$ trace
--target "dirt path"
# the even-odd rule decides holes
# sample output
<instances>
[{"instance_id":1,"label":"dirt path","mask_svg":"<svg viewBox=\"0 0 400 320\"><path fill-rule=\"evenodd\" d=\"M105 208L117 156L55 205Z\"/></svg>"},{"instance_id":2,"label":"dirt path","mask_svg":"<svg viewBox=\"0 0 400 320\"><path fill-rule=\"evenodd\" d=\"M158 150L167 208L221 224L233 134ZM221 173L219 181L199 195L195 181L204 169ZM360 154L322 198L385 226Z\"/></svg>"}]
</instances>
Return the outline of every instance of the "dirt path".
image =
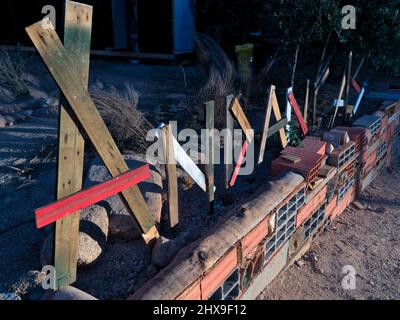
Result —
<instances>
[{"instance_id":1,"label":"dirt path","mask_svg":"<svg viewBox=\"0 0 400 320\"><path fill-rule=\"evenodd\" d=\"M349 208L338 219L325 234L318 238L302 261L304 265L296 263L274 280L257 299L262 300L333 299L356 299L360 300L369 299L400 299L400 222L399 218L400 196L400 162L398 158L393 164L393 169L391 173L384 171L363 194L359 200L364 206L365 210ZM343 290L341 283L344 276L341 269L345 266L353 266L356 273L356 290Z\"/></svg>"}]
</instances>

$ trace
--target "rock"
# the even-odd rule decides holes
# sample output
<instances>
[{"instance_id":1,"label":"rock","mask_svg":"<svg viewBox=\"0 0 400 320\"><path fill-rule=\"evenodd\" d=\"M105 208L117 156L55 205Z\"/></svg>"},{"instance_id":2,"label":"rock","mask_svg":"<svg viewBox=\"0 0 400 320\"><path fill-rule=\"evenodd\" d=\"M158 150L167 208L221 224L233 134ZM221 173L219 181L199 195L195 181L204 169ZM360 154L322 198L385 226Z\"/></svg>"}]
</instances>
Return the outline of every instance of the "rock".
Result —
<instances>
[{"instance_id":1,"label":"rock","mask_svg":"<svg viewBox=\"0 0 400 320\"><path fill-rule=\"evenodd\" d=\"M298 260L295 262L298 267L300 268L304 266L305 264L306 263L302 260Z\"/></svg>"},{"instance_id":2,"label":"rock","mask_svg":"<svg viewBox=\"0 0 400 320\"><path fill-rule=\"evenodd\" d=\"M98 300L98 299L89 294L71 286L67 286L57 291L50 291L45 294L42 299L43 300Z\"/></svg>"},{"instance_id":3,"label":"rock","mask_svg":"<svg viewBox=\"0 0 400 320\"><path fill-rule=\"evenodd\" d=\"M357 209L361 210L365 210L365 206L363 205L358 201L354 201L352 204L354 208L355 207Z\"/></svg>"},{"instance_id":4,"label":"rock","mask_svg":"<svg viewBox=\"0 0 400 320\"><path fill-rule=\"evenodd\" d=\"M3 117L0 113L0 128L2 128L6 126L7 125L7 121L6 121L5 117Z\"/></svg>"},{"instance_id":5,"label":"rock","mask_svg":"<svg viewBox=\"0 0 400 320\"><path fill-rule=\"evenodd\" d=\"M13 293L0 293L0 301L5 300L10 301L21 300L21 296L20 298L17 294Z\"/></svg>"},{"instance_id":6,"label":"rock","mask_svg":"<svg viewBox=\"0 0 400 320\"><path fill-rule=\"evenodd\" d=\"M180 235L180 236L173 240L170 240L166 238L161 236L156 242L153 247L152 252L152 261L156 267L163 268L167 266L173 259L181 249L183 249L186 244L189 236L184 233Z\"/></svg>"},{"instance_id":7,"label":"rock","mask_svg":"<svg viewBox=\"0 0 400 320\"><path fill-rule=\"evenodd\" d=\"M109 226L107 211L101 206L95 205L81 211L80 229L78 243L78 266L85 267L92 265L98 260L104 251L106 246L108 234ZM42 247L40 255L40 260L43 266L46 265L52 265L52 258L54 250L53 239L55 233L51 233L45 241Z\"/></svg>"},{"instance_id":8,"label":"rock","mask_svg":"<svg viewBox=\"0 0 400 320\"><path fill-rule=\"evenodd\" d=\"M132 240L140 238L141 235L137 229L133 219L118 195L115 195L101 202L100 204L105 207L109 215L109 230L110 236L127 240ZM161 176L153 166L150 170L151 175L149 180L146 181L139 184L139 187L152 214L156 223L160 223L162 207L162 180ZM111 178L105 166L99 159L95 159L90 166L85 182L85 188L110 180ZM129 155L124 156L129 168L132 169L145 165L145 162L135 156Z\"/></svg>"}]
</instances>

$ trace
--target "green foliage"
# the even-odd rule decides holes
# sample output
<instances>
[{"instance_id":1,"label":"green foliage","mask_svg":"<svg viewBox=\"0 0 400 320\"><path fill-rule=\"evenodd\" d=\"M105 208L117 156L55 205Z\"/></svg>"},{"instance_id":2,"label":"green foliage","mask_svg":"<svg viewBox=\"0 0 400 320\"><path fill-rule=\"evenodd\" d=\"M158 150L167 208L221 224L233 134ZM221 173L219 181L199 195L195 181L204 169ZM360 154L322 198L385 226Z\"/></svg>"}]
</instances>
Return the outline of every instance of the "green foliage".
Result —
<instances>
[{"instance_id":1,"label":"green foliage","mask_svg":"<svg viewBox=\"0 0 400 320\"><path fill-rule=\"evenodd\" d=\"M297 147L301 142L301 136L299 130L296 125L295 122L291 121L290 120L289 125L290 129L287 137L288 139L288 143L290 146Z\"/></svg>"},{"instance_id":2,"label":"green foliage","mask_svg":"<svg viewBox=\"0 0 400 320\"><path fill-rule=\"evenodd\" d=\"M306 46L315 45L320 46L330 34L334 34L338 44L345 45L346 49L350 49L369 58L377 70L387 69L400 72L400 57L398 53L400 49L400 21L399 4L374 0L370 1L360 0L348 2L337 0L298 0L294 1L284 0L272 0L273 14L282 32L284 44L288 47L297 45ZM356 30L343 30L342 25L343 16L341 11L343 7L349 4L356 8Z\"/></svg>"},{"instance_id":3,"label":"green foliage","mask_svg":"<svg viewBox=\"0 0 400 320\"><path fill-rule=\"evenodd\" d=\"M17 97L28 95L29 91L27 87L22 78L23 71L24 65L24 61L19 53L12 58L6 51L2 50L0 52L0 84L13 92L13 94Z\"/></svg>"}]
</instances>

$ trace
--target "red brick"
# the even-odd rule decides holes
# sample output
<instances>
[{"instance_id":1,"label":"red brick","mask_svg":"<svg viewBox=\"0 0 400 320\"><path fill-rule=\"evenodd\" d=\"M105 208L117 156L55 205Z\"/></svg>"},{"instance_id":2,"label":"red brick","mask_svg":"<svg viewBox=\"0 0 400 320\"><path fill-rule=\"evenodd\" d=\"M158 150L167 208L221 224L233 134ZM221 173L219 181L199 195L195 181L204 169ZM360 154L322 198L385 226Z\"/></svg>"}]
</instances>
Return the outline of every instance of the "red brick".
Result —
<instances>
[{"instance_id":1,"label":"red brick","mask_svg":"<svg viewBox=\"0 0 400 320\"><path fill-rule=\"evenodd\" d=\"M302 208L298 213L297 215L296 228L299 228L315 211L315 210L323 204L326 198L327 190L327 186L326 186L317 194L304 206Z\"/></svg>"},{"instance_id":2,"label":"red brick","mask_svg":"<svg viewBox=\"0 0 400 320\"><path fill-rule=\"evenodd\" d=\"M331 202L328 205L327 203L326 210L326 216L329 217L331 216L333 212L337 205L337 195L335 195Z\"/></svg>"},{"instance_id":3,"label":"red brick","mask_svg":"<svg viewBox=\"0 0 400 320\"><path fill-rule=\"evenodd\" d=\"M262 222L257 225L257 226L240 241L241 247L242 257L242 261L249 257L250 253L254 251L262 241L264 239L268 236L268 218L265 218Z\"/></svg>"},{"instance_id":4,"label":"red brick","mask_svg":"<svg viewBox=\"0 0 400 320\"><path fill-rule=\"evenodd\" d=\"M235 269L238 264L237 254L237 250L235 246L227 255L226 255L219 261L217 263L213 268L201 281L201 295L203 300L207 300L223 283Z\"/></svg>"},{"instance_id":5,"label":"red brick","mask_svg":"<svg viewBox=\"0 0 400 320\"><path fill-rule=\"evenodd\" d=\"M345 196L332 212L331 219L333 220L335 219L344 212L347 207L354 201L355 191L354 187L352 188L351 188Z\"/></svg>"},{"instance_id":6,"label":"red brick","mask_svg":"<svg viewBox=\"0 0 400 320\"><path fill-rule=\"evenodd\" d=\"M184 291L177 299L178 300L202 300L201 289L200 282L197 282L197 283L193 285L189 288Z\"/></svg>"}]
</instances>

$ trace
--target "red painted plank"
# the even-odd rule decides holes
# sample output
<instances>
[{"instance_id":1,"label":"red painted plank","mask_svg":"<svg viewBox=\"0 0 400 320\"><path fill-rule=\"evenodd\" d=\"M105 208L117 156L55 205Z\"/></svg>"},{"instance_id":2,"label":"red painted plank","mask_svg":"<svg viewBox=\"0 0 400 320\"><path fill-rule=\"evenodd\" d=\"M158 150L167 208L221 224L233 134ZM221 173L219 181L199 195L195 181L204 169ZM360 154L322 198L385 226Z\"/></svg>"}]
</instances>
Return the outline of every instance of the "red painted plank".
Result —
<instances>
[{"instance_id":1,"label":"red painted plank","mask_svg":"<svg viewBox=\"0 0 400 320\"><path fill-rule=\"evenodd\" d=\"M150 178L150 170L148 164L140 168L130 171L108 181L88 189L84 190L62 199L56 202L36 210L35 210L37 229L41 228L74 213L79 210L85 208L120 192L130 187Z\"/></svg>"},{"instance_id":2,"label":"red painted plank","mask_svg":"<svg viewBox=\"0 0 400 320\"><path fill-rule=\"evenodd\" d=\"M308 133L308 128L305 122L304 121L303 117L297 102L293 94L294 93L292 93L287 96L292 107L299 122L304 136Z\"/></svg>"},{"instance_id":3,"label":"red painted plank","mask_svg":"<svg viewBox=\"0 0 400 320\"><path fill-rule=\"evenodd\" d=\"M244 157L248 147L248 143L249 142L245 141L242 148L241 153L238 160L229 185L232 187L233 187L235 183L240 170L242 164L244 159Z\"/></svg>"},{"instance_id":4,"label":"red painted plank","mask_svg":"<svg viewBox=\"0 0 400 320\"><path fill-rule=\"evenodd\" d=\"M352 85L354 89L355 89L358 94L362 93L361 92L361 89L356 80L353 79L352 81Z\"/></svg>"}]
</instances>

